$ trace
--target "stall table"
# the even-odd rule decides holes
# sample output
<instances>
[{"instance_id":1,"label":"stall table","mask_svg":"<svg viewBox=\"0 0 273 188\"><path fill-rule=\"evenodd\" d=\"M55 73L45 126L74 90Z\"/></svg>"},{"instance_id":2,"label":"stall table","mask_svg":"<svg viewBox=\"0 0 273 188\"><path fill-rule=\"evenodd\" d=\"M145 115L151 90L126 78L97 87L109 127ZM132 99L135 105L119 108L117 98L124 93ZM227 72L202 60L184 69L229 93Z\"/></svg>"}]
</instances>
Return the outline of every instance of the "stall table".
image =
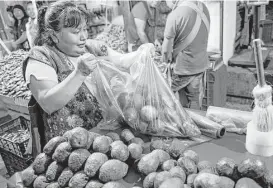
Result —
<instances>
[{"instance_id":1,"label":"stall table","mask_svg":"<svg viewBox=\"0 0 273 188\"><path fill-rule=\"evenodd\" d=\"M267 157L254 156L248 153L245 148L245 141L246 135L240 135L232 133L227 133L220 139L216 139L190 147L190 148L198 153L200 160L207 160L215 164L221 157L226 157L234 159L236 163L240 163L243 159L247 157L247 158L252 157L262 159L266 163L269 170L273 170L273 157ZM142 186L142 182L141 178L143 179L136 171L134 168L130 168L128 173L126 177L121 181L129 188L133 185L137 186ZM149 150L149 140L150 140L147 136L143 135L135 135L142 138L146 142L145 147L145 151ZM93 127L92 131L102 134L109 131L103 131ZM5 181L0 181L0 187L5 188ZM199 111L198 114L205 115L206 111ZM12 111L13 118L16 114Z\"/></svg>"}]
</instances>

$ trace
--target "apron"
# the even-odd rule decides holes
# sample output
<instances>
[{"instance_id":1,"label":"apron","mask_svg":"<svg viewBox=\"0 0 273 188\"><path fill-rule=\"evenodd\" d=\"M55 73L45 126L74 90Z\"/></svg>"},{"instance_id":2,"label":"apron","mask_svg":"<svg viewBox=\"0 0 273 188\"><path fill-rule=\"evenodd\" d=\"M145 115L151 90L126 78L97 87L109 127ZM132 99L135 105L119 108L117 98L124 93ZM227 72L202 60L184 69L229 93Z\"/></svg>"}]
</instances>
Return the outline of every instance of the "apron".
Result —
<instances>
[{"instance_id":1,"label":"apron","mask_svg":"<svg viewBox=\"0 0 273 188\"><path fill-rule=\"evenodd\" d=\"M197 2L197 4L193 3L189 1L185 1L181 2L177 0L172 10L173 11L178 7L185 6L190 8L194 10L197 14L195 24L192 29L188 36L185 38L183 42L180 42L180 45L173 50L173 60L177 62L177 56L191 44L196 37L200 29L202 22L204 23L209 34L210 25L209 20L206 16L203 11L203 6L201 2ZM188 85L195 79L201 75L199 74L197 75L193 75L192 77L182 77L177 81L180 83L178 87L174 90L176 97L179 98L178 91L183 88L184 88ZM205 72L200 80L199 89L199 105L201 108L204 95L204 91L206 86L206 72ZM166 77L167 75L167 80L170 86L172 86L173 78L172 72L174 64L168 64L165 71ZM182 80L185 79L186 78L186 80Z\"/></svg>"}]
</instances>

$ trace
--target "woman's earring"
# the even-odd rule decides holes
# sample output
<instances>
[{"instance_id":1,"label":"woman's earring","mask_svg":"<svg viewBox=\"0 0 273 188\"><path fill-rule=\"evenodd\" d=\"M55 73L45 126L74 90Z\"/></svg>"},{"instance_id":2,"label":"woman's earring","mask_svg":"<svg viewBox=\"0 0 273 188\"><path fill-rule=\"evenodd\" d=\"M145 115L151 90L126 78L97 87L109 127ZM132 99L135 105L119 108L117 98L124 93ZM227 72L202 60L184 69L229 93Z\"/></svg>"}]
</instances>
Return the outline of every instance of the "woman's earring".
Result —
<instances>
[{"instance_id":1,"label":"woman's earring","mask_svg":"<svg viewBox=\"0 0 273 188\"><path fill-rule=\"evenodd\" d=\"M55 44L59 43L59 39L58 39L53 31L51 31L50 35L49 35L52 40Z\"/></svg>"},{"instance_id":2,"label":"woman's earring","mask_svg":"<svg viewBox=\"0 0 273 188\"><path fill-rule=\"evenodd\" d=\"M52 39L55 44L59 43L59 41L57 37L52 37Z\"/></svg>"}]
</instances>

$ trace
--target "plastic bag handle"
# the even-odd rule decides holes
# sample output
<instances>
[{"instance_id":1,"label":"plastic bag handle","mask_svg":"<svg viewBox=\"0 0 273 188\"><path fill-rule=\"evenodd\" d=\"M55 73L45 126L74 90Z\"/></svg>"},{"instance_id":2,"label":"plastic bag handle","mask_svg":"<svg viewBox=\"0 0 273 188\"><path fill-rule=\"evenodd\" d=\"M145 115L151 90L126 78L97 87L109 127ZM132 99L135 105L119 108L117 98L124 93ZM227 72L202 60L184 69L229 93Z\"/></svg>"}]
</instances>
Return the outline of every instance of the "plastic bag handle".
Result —
<instances>
[{"instance_id":1,"label":"plastic bag handle","mask_svg":"<svg viewBox=\"0 0 273 188\"><path fill-rule=\"evenodd\" d=\"M172 83L171 72L171 63L167 63L167 64L166 68L165 73L167 77L167 82L171 88Z\"/></svg>"}]
</instances>

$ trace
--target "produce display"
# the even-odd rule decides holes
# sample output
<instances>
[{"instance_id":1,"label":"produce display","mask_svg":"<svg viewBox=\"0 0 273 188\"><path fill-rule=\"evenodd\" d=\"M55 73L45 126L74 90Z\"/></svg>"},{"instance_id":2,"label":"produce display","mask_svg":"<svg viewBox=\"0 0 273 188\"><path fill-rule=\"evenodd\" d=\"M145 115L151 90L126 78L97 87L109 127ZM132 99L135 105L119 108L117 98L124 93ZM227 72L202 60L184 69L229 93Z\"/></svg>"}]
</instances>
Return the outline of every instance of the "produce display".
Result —
<instances>
[{"instance_id":1,"label":"produce display","mask_svg":"<svg viewBox=\"0 0 273 188\"><path fill-rule=\"evenodd\" d=\"M143 156L138 164L138 170L144 175L143 188L165 188L169 187L186 188L244 188L248 187L263 188L268 188L273 187L273 179L272 172L267 171L265 164L261 161L257 159L244 159L240 164L236 164L231 158L222 158L214 165L208 161L200 161L198 155L195 151L188 149L184 150L178 157L167 156L165 152L160 152L159 156L156 158L155 152L163 150L159 149L155 149L151 144L151 152ZM146 169L141 167L146 166ZM160 162L164 162L161 165Z\"/></svg>"},{"instance_id":2,"label":"produce display","mask_svg":"<svg viewBox=\"0 0 273 188\"><path fill-rule=\"evenodd\" d=\"M7 132L2 135L0 135L0 137L10 141L14 143L21 143L29 139L30 137L29 131L27 130L18 130L18 131L10 133L7 133Z\"/></svg>"},{"instance_id":3,"label":"produce display","mask_svg":"<svg viewBox=\"0 0 273 188\"><path fill-rule=\"evenodd\" d=\"M43 150L34 160L33 164L22 172L22 180L25 187L38 188L60 188L64 187L77 188L103 188L107 187L112 188L115 186L122 187L123 185L118 182L126 176L130 165L141 158L143 153L143 141L139 142L140 138L135 137L130 130L126 129L119 135L113 132L108 133L107 136L88 131L80 127L77 127L67 132L62 136L54 137L46 144ZM155 155L161 155L159 153Z\"/></svg>"},{"instance_id":4,"label":"produce display","mask_svg":"<svg viewBox=\"0 0 273 188\"><path fill-rule=\"evenodd\" d=\"M104 41L110 48L119 52L123 53L127 52L128 49L127 44L124 28L125 27L114 25L109 25L105 30L105 31L96 36L96 40Z\"/></svg>"},{"instance_id":5,"label":"produce display","mask_svg":"<svg viewBox=\"0 0 273 188\"><path fill-rule=\"evenodd\" d=\"M45 146L43 152L36 157L32 165L22 172L22 180L25 187L34 188L130 188L123 183L125 178L128 174L130 168L132 168L141 175L141 181L136 182L135 188L234 188L252 187L259 188L269 188L273 187L273 176L272 172L268 171L264 163L257 159L251 158L245 159L237 165L234 160L229 158L222 158L215 165L207 161L200 161L198 154L194 151L189 149L185 149L178 155L171 155L164 149L158 149L161 143L157 143L157 148L151 143L149 151L144 152L144 142L133 134L129 129L124 129L120 135L114 132L111 132L104 135L88 131L80 127L78 127L66 132L65 136L59 136L52 139Z\"/></svg>"},{"instance_id":6,"label":"produce display","mask_svg":"<svg viewBox=\"0 0 273 188\"><path fill-rule=\"evenodd\" d=\"M105 129L114 130L116 124L112 123L118 120L123 120L132 128L142 133L155 136L174 137L198 137L201 133L197 126L177 100L172 91L163 78L161 73L155 64L152 57L154 52L154 46L151 44L144 44L139 48L138 53L139 55L137 59L130 59L134 62L130 68L130 73L126 70L117 69L117 66L105 61L101 60L97 67L97 71L92 73L92 77L97 79L91 79L90 82L93 87L96 91L94 95L97 99L103 112L103 120L98 126ZM128 57L126 61L130 61Z\"/></svg>"},{"instance_id":7,"label":"produce display","mask_svg":"<svg viewBox=\"0 0 273 188\"><path fill-rule=\"evenodd\" d=\"M23 77L22 70L22 64L23 60L27 57L28 52L22 50L18 50L11 53L11 55L8 55L4 57L4 61L0 62L0 81L1 79L0 86L0 94L5 96L18 98L29 99L30 99L31 94L29 90L28 89Z\"/></svg>"}]
</instances>

